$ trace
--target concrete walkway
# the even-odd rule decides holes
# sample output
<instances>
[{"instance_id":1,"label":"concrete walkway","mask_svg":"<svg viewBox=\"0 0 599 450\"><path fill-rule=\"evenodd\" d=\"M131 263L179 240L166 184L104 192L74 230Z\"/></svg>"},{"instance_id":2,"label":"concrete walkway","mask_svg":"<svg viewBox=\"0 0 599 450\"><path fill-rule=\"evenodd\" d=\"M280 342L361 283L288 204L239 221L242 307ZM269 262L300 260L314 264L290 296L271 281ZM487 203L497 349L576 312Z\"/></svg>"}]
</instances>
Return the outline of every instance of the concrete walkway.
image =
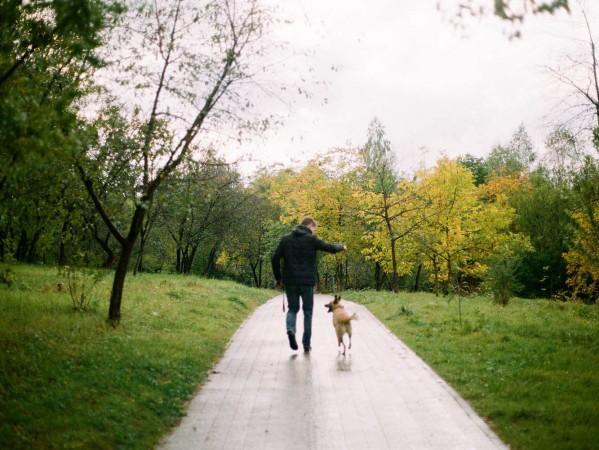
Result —
<instances>
[{"instance_id":1,"label":"concrete walkway","mask_svg":"<svg viewBox=\"0 0 599 450\"><path fill-rule=\"evenodd\" d=\"M392 334L363 306L344 301L347 312L357 312L361 319L353 324L353 346L344 357L339 354L331 314L327 314L324 304L331 300L330 296L316 295L313 323L312 353L304 353L301 348L302 312L298 316L298 340L301 351L292 351L288 346L282 309L282 296L276 297L257 309L235 334L224 356L190 405L187 416L162 445L163 449L420 449L496 449L507 448L466 403L416 355Z\"/></svg>"}]
</instances>

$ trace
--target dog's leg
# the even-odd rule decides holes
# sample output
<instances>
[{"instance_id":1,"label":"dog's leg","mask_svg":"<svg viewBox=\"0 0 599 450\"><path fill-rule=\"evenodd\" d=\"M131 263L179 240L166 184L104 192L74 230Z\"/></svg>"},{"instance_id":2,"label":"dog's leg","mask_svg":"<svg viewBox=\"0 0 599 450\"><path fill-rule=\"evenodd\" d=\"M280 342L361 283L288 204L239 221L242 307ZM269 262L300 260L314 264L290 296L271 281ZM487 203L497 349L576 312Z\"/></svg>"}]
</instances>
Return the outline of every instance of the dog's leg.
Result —
<instances>
[{"instance_id":1,"label":"dog's leg","mask_svg":"<svg viewBox=\"0 0 599 450\"><path fill-rule=\"evenodd\" d=\"M351 322L348 322L347 331L347 332L349 339L349 344L348 349L351 349L351 341L352 333Z\"/></svg>"}]
</instances>

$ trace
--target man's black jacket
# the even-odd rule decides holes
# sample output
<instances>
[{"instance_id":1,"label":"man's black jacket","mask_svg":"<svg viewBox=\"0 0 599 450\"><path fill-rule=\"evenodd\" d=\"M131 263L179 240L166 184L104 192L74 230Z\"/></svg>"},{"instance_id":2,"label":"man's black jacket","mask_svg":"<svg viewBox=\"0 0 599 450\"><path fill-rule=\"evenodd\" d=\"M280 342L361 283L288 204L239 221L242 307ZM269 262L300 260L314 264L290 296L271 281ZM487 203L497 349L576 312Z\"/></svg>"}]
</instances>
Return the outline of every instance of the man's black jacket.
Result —
<instances>
[{"instance_id":1,"label":"man's black jacket","mask_svg":"<svg viewBox=\"0 0 599 450\"><path fill-rule=\"evenodd\" d=\"M317 238L308 227L300 225L293 229L291 233L284 236L281 240L271 259L272 266L275 280L281 280L281 272L280 261L282 257L284 261L282 280L284 285L315 285L317 277L316 272L316 257L317 249L331 253L336 253L343 250L343 244L329 244Z\"/></svg>"}]
</instances>

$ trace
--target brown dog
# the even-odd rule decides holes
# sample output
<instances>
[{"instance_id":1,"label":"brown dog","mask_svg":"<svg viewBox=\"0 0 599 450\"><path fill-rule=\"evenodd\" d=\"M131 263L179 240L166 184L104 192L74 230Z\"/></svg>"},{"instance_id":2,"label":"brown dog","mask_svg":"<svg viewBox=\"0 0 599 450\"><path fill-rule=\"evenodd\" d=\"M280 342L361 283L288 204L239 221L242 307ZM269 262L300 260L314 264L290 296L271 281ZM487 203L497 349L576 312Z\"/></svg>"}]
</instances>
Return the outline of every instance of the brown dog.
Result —
<instances>
[{"instance_id":1,"label":"brown dog","mask_svg":"<svg viewBox=\"0 0 599 450\"><path fill-rule=\"evenodd\" d=\"M349 344L348 349L351 349L351 339L352 333L351 320L357 320L358 318L356 313L350 316L344 309L344 306L340 304L341 298L340 296L335 295L334 300L326 305L328 312L333 312L333 323L338 341L338 346L343 345L343 356L346 352L346 347L343 338L344 334L347 333L349 337Z\"/></svg>"}]
</instances>

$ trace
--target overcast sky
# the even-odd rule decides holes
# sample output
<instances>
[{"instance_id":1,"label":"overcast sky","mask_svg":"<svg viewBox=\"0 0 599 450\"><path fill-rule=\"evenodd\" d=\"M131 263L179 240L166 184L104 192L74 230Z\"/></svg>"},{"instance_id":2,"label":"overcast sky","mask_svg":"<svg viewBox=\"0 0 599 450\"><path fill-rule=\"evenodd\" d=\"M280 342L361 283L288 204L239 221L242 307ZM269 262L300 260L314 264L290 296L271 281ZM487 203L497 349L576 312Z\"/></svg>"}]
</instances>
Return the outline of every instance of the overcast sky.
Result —
<instances>
[{"instance_id":1,"label":"overcast sky","mask_svg":"<svg viewBox=\"0 0 599 450\"><path fill-rule=\"evenodd\" d=\"M436 9L437 0L287 0L280 3L279 15L286 21L277 33L297 55L288 66L295 68L294 77L302 70L314 69L308 75L327 84L311 86L313 97L296 102L283 125L270 133L262 140L257 139L241 148L228 148L229 157L250 152L255 162L243 164L242 170L251 170L258 164L277 163L299 165L330 148L364 144L369 123L376 117L383 123L402 170L410 171L423 164L430 167L443 154L452 157L468 153L478 156L486 156L494 145L507 143L520 124L524 124L539 152L560 107L558 101L564 94L543 66L560 64L565 53L583 53L586 29L578 12L528 16L521 28L521 39L508 39L509 26L493 17L464 20L464 30L456 29L450 22L451 14ZM599 1L587 2L587 13L595 29L599 30ZM276 112L287 114L281 105L266 104ZM448 9L457 1L444 0Z\"/></svg>"}]
</instances>

